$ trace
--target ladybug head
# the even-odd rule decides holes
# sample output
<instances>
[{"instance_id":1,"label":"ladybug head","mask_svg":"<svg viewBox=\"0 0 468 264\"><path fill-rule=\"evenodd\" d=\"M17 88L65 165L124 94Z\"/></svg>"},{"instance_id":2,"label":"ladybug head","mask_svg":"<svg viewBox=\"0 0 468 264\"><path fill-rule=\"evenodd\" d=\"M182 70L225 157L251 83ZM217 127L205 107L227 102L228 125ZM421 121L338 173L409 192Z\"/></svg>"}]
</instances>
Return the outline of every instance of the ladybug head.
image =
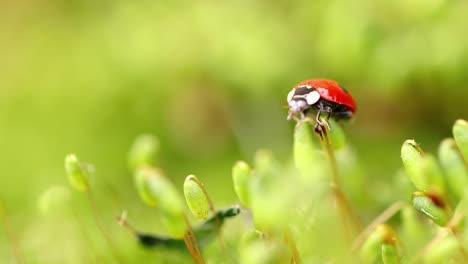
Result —
<instances>
[{"instance_id":1,"label":"ladybug head","mask_svg":"<svg viewBox=\"0 0 468 264\"><path fill-rule=\"evenodd\" d=\"M319 101L320 95L312 86L308 85L296 87L291 91L290 91L287 97L288 107L289 107L288 120L290 120L294 114L295 115L299 113L303 113L307 110L313 105Z\"/></svg>"}]
</instances>

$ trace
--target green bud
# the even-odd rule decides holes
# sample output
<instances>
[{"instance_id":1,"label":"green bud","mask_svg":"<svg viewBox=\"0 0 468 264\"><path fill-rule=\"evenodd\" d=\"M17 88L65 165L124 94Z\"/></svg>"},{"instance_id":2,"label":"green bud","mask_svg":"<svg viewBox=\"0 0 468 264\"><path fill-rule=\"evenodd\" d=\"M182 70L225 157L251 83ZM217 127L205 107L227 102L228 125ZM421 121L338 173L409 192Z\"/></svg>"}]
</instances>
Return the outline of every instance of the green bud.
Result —
<instances>
[{"instance_id":1,"label":"green bud","mask_svg":"<svg viewBox=\"0 0 468 264\"><path fill-rule=\"evenodd\" d=\"M401 156L403 164L408 175L415 186L419 190L425 190L428 185L427 178L422 174L423 169L422 165L422 161L424 153L417 143L413 140L406 140L403 144L401 150Z\"/></svg>"},{"instance_id":2,"label":"green bud","mask_svg":"<svg viewBox=\"0 0 468 264\"><path fill-rule=\"evenodd\" d=\"M364 243L361 249L360 256L363 263L375 263L377 259L381 256L382 252L381 247L383 243L390 244L395 244L397 239L395 233L391 227L385 224L380 224L382 225L377 226L368 237Z\"/></svg>"},{"instance_id":3,"label":"green bud","mask_svg":"<svg viewBox=\"0 0 468 264\"><path fill-rule=\"evenodd\" d=\"M183 202L179 194L173 185L163 174L161 170L146 167L142 167L137 172L135 178L137 188L141 198L149 205L158 207L165 213L169 215L182 215L184 206L183 207Z\"/></svg>"},{"instance_id":4,"label":"green bud","mask_svg":"<svg viewBox=\"0 0 468 264\"><path fill-rule=\"evenodd\" d=\"M235 191L241 202L246 206L250 206L250 201L249 186L252 174L251 169L247 163L243 161L239 161L235 163L232 169L232 174L234 186Z\"/></svg>"},{"instance_id":5,"label":"green bud","mask_svg":"<svg viewBox=\"0 0 468 264\"><path fill-rule=\"evenodd\" d=\"M434 222L440 226L444 227L448 223L449 217L444 209L443 201L435 195L428 195L423 192L415 192L412 199L413 203L413 207L418 211L424 214L430 218Z\"/></svg>"},{"instance_id":6,"label":"green bud","mask_svg":"<svg viewBox=\"0 0 468 264\"><path fill-rule=\"evenodd\" d=\"M137 137L130 149L128 157L129 168L133 171L137 169L142 166L156 166L157 158L159 150L159 140L155 136L148 134L144 134Z\"/></svg>"},{"instance_id":7,"label":"green bud","mask_svg":"<svg viewBox=\"0 0 468 264\"><path fill-rule=\"evenodd\" d=\"M67 203L70 201L71 197L70 190L62 186L51 186L44 192L40 196L38 202L38 207L39 211L43 214L47 214L62 211L60 212L66 211L68 207Z\"/></svg>"},{"instance_id":8,"label":"green bud","mask_svg":"<svg viewBox=\"0 0 468 264\"><path fill-rule=\"evenodd\" d=\"M134 178L137 191L140 197L143 201L145 203L149 206L153 207L157 206L157 201L151 193L148 186L146 177L152 177L154 176L149 176L149 171L148 173L149 168L140 168L140 169L136 171Z\"/></svg>"},{"instance_id":9,"label":"green bud","mask_svg":"<svg viewBox=\"0 0 468 264\"><path fill-rule=\"evenodd\" d=\"M203 186L199 186L202 184L195 175L190 175L186 177L184 184L184 193L186 201L193 215L198 219L205 219L208 217L210 210L208 198L203 190Z\"/></svg>"},{"instance_id":10,"label":"green bud","mask_svg":"<svg viewBox=\"0 0 468 264\"><path fill-rule=\"evenodd\" d=\"M84 164L79 161L75 154L68 154L65 159L65 169L70 183L72 187L79 191L86 191L88 188L88 182L90 175L90 169Z\"/></svg>"},{"instance_id":11,"label":"green bud","mask_svg":"<svg viewBox=\"0 0 468 264\"><path fill-rule=\"evenodd\" d=\"M454 140L450 138L446 138L448 139L443 140L439 148L439 157L440 161L445 173L448 185L456 197L459 199L463 196L464 190L468 184L468 175L467 171L465 167L464 161L460 153Z\"/></svg>"},{"instance_id":12,"label":"green bud","mask_svg":"<svg viewBox=\"0 0 468 264\"><path fill-rule=\"evenodd\" d=\"M426 155L418 144L413 140L406 140L403 145L401 151L401 156L406 172L415 186L418 190L436 192L440 194L446 193L444 191L445 185L442 172L434 157L430 155Z\"/></svg>"},{"instance_id":13,"label":"green bud","mask_svg":"<svg viewBox=\"0 0 468 264\"><path fill-rule=\"evenodd\" d=\"M343 148L346 144L346 137L344 132L342 128L339 123L332 119L328 121L330 122L331 130L327 132L329 132L330 139L333 147L335 150L339 150Z\"/></svg>"},{"instance_id":14,"label":"green bud","mask_svg":"<svg viewBox=\"0 0 468 264\"><path fill-rule=\"evenodd\" d=\"M460 119L455 122L455 123L453 127L453 133L454 139L458 147L464 158L465 162L468 162L468 122L465 120Z\"/></svg>"},{"instance_id":15,"label":"green bud","mask_svg":"<svg viewBox=\"0 0 468 264\"><path fill-rule=\"evenodd\" d=\"M396 264L400 263L400 259L396 250L395 245L391 244L387 244L383 243L381 247L382 256L382 260L384 264Z\"/></svg>"}]
</instances>

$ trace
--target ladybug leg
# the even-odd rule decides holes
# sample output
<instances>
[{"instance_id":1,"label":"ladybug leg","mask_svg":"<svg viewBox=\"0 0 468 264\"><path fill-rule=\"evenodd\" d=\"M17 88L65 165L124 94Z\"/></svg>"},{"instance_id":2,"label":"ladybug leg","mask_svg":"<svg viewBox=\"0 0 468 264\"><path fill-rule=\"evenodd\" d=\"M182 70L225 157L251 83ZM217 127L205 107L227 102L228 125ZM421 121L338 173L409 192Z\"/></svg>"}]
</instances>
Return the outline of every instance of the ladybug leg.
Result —
<instances>
[{"instance_id":1,"label":"ladybug leg","mask_svg":"<svg viewBox=\"0 0 468 264\"><path fill-rule=\"evenodd\" d=\"M324 111L328 111L326 112L328 113L326 118L325 120L327 121L325 121L329 131L331 131L331 126L329 122L329 120L331 116L332 112L332 108L330 107L326 107L328 108Z\"/></svg>"},{"instance_id":2,"label":"ladybug leg","mask_svg":"<svg viewBox=\"0 0 468 264\"><path fill-rule=\"evenodd\" d=\"M320 120L320 116L322 111L322 109L320 108L317 113L316 117L316 121L314 127L314 131L318 134L319 134L322 139L322 129L324 125Z\"/></svg>"}]
</instances>

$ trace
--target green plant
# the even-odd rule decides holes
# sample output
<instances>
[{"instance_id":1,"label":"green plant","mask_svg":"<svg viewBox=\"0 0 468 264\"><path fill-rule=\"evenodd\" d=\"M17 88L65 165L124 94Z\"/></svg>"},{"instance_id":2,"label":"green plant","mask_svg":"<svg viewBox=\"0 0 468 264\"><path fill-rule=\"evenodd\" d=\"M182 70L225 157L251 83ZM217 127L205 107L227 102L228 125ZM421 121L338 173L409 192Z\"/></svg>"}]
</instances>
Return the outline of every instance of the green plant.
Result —
<instances>
[{"instance_id":1,"label":"green plant","mask_svg":"<svg viewBox=\"0 0 468 264\"><path fill-rule=\"evenodd\" d=\"M416 190L408 201L397 201L363 228L347 192L357 191L355 186L349 184L345 177L360 177L356 159L351 155L350 146L346 144L345 134L338 123L332 122L332 130L322 127L315 141L310 119L297 124L294 134L293 156L290 162L280 163L269 150L259 150L255 155L253 166L244 161L237 161L232 168L233 188L243 204L217 210L202 182L194 175L187 176L183 188L188 208L197 219L206 219L193 228L178 190L158 167L159 145L154 137L147 135L138 138L129 153L129 164L134 173L135 186L142 200L150 207L158 209L169 235L154 234L138 230L129 223L125 214L117 218L145 248L167 248L182 252L188 250L194 262L217 261L228 263L308 263L332 261L337 262L390 263L417 263L421 261L436 263L448 261L468 261L465 245L468 241L468 232L464 224L468 200L465 194L468 178L466 166L468 143L468 126L466 121L458 120L453 127L454 139L443 140L438 152L439 160L427 153L413 140L404 141L401 150L401 156L408 182L412 182ZM73 155L68 155L65 162L71 185L80 191L90 192L89 178L90 170ZM225 227L226 220L240 215L249 220L247 224ZM66 197L62 189L47 192L41 203L45 209L52 196ZM209 247L217 236L219 248L214 251ZM228 235L229 242L224 241L223 233Z\"/></svg>"}]
</instances>

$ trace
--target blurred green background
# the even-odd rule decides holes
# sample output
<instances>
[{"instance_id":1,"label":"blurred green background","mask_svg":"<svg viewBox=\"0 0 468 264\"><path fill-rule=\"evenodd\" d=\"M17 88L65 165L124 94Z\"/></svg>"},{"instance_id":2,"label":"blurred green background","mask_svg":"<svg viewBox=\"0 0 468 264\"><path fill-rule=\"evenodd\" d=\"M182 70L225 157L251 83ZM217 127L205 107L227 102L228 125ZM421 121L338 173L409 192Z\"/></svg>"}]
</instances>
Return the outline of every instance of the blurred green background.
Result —
<instances>
[{"instance_id":1,"label":"blurred green background","mask_svg":"<svg viewBox=\"0 0 468 264\"><path fill-rule=\"evenodd\" d=\"M270 148L284 162L290 158L293 124L286 121L285 97L294 84L308 78L327 78L337 80L353 93L358 105L357 117L344 128L360 160L366 161L364 169L368 188L383 188L400 167L399 150L404 139L415 138L427 150L434 151L442 138L450 135L455 118L468 118L468 1L430 1L324 1L123 1L58 0L30 1L0 1L0 195L25 255L39 263L64 263L43 260L75 256L76 261L89 254L84 237L66 218L59 216L54 221L42 219L36 209L38 196L50 185L67 185L63 167L64 155L73 152L96 167L94 182L104 220L122 241L122 245L132 245L134 241L114 223L114 216L125 208L135 216L134 222L148 229L158 229L150 221L157 221L157 216L141 204L134 190L126 159L128 150L135 137L142 133L155 133L161 140L161 168L181 187L184 176L195 172L204 182L219 207L236 202L229 170L236 159L251 160L256 148ZM80 204L81 195L73 193L76 212L85 224L89 221L89 237L96 231L86 204ZM12 259L10 248L3 234L0 238L0 259ZM55 252L54 246L70 245L69 251ZM95 251L106 247L99 240L94 242ZM136 246L128 251L145 255Z\"/></svg>"}]
</instances>

